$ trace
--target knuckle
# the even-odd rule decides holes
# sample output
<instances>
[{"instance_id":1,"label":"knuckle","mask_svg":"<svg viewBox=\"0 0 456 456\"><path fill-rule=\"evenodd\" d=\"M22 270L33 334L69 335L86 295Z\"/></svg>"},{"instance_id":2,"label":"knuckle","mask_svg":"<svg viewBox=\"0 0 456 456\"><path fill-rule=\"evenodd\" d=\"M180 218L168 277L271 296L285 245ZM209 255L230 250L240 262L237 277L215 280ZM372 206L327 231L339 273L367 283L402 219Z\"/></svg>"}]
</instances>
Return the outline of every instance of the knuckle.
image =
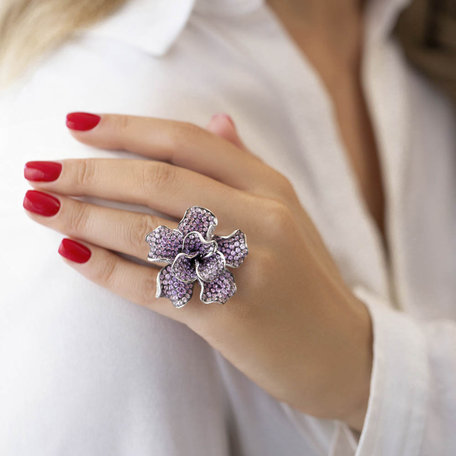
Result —
<instances>
[{"instance_id":1,"label":"knuckle","mask_svg":"<svg viewBox=\"0 0 456 456\"><path fill-rule=\"evenodd\" d=\"M143 178L142 186L143 184L143 190L147 193L153 193L153 189L165 189L175 181L176 170L174 166L163 162L154 162L150 167L146 167L144 171Z\"/></svg>"},{"instance_id":2,"label":"knuckle","mask_svg":"<svg viewBox=\"0 0 456 456\"><path fill-rule=\"evenodd\" d=\"M130 126L131 118L127 115L119 114L114 117L114 122L116 130L117 130L122 133L128 130Z\"/></svg>"},{"instance_id":3,"label":"knuckle","mask_svg":"<svg viewBox=\"0 0 456 456\"><path fill-rule=\"evenodd\" d=\"M290 181L287 177L280 173L277 173L276 180L277 178L277 187L281 193L282 194L288 199L289 198L293 198L293 200L296 196L296 193L294 187Z\"/></svg>"},{"instance_id":4,"label":"knuckle","mask_svg":"<svg viewBox=\"0 0 456 456\"><path fill-rule=\"evenodd\" d=\"M151 215L146 214L136 217L134 217L132 223L131 221L131 226L127 227L127 231L126 236L130 246L138 253L144 253L146 248L147 244L144 239L147 233L151 232L154 228L158 226L157 221L155 217Z\"/></svg>"},{"instance_id":5,"label":"knuckle","mask_svg":"<svg viewBox=\"0 0 456 456\"><path fill-rule=\"evenodd\" d=\"M180 125L182 125L182 130L185 136L187 137L197 135L201 135L204 131L201 127L193 123L189 122L184 122Z\"/></svg>"},{"instance_id":6,"label":"knuckle","mask_svg":"<svg viewBox=\"0 0 456 456\"><path fill-rule=\"evenodd\" d=\"M94 273L94 280L99 283L108 288L110 288L115 282L116 273L117 269L117 261L113 255L109 255L104 262L99 262L99 266Z\"/></svg>"},{"instance_id":7,"label":"knuckle","mask_svg":"<svg viewBox=\"0 0 456 456\"><path fill-rule=\"evenodd\" d=\"M281 235L291 229L292 222L293 218L290 209L283 203L279 201L275 200L268 200L268 201L264 210L263 218L263 222L266 222L267 231L275 237L279 234Z\"/></svg>"},{"instance_id":8,"label":"knuckle","mask_svg":"<svg viewBox=\"0 0 456 456\"><path fill-rule=\"evenodd\" d=\"M76 185L81 188L88 186L94 179L95 172L95 168L93 160L89 159L81 159L78 164L76 171L76 177L75 175Z\"/></svg>"},{"instance_id":9,"label":"knuckle","mask_svg":"<svg viewBox=\"0 0 456 456\"><path fill-rule=\"evenodd\" d=\"M253 286L258 289L262 289L265 287L267 287L270 281L271 271L275 271L277 268L278 262L276 257L273 251L267 248L263 248L261 251L257 252L256 256L255 265L255 274L250 278Z\"/></svg>"},{"instance_id":10,"label":"knuckle","mask_svg":"<svg viewBox=\"0 0 456 456\"><path fill-rule=\"evenodd\" d=\"M127 149L126 142L126 138L128 138L128 132L130 128L131 122L131 117L127 115L119 114L111 116L111 120L112 124L112 131L120 148Z\"/></svg>"},{"instance_id":11,"label":"knuckle","mask_svg":"<svg viewBox=\"0 0 456 456\"><path fill-rule=\"evenodd\" d=\"M152 308L157 302L157 298L155 297L156 289L156 274L151 273L151 274L143 280L141 282L141 286L139 292L139 296L140 304L148 308Z\"/></svg>"},{"instance_id":12,"label":"knuckle","mask_svg":"<svg viewBox=\"0 0 456 456\"><path fill-rule=\"evenodd\" d=\"M195 136L202 134L202 128L190 122L176 122L171 125L169 132L170 148L173 149L179 149L183 148L187 145L189 141L194 140Z\"/></svg>"},{"instance_id":13,"label":"knuckle","mask_svg":"<svg viewBox=\"0 0 456 456\"><path fill-rule=\"evenodd\" d=\"M87 231L89 222L90 213L89 209L87 205L83 203L75 202L73 206L67 219L67 228L70 233L83 233Z\"/></svg>"}]
</instances>

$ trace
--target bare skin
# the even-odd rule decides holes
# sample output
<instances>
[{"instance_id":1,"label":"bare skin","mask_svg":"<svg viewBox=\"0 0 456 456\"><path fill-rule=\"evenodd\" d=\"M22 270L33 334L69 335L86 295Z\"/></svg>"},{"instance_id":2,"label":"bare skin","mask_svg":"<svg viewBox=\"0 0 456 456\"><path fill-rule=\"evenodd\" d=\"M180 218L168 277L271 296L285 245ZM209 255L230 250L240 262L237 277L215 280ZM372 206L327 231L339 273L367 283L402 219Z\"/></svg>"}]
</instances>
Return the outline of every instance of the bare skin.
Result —
<instances>
[{"instance_id":1,"label":"bare skin","mask_svg":"<svg viewBox=\"0 0 456 456\"><path fill-rule=\"evenodd\" d=\"M334 106L340 135L345 147L346 157L355 174L360 193L381 234L386 251L388 247L385 236L384 215L384 193L376 143L360 78L360 68L362 60L363 23L362 18L363 1L349 0L305 0L268 0L269 5L288 32L290 36L312 64L318 73L327 89Z\"/></svg>"}]
</instances>

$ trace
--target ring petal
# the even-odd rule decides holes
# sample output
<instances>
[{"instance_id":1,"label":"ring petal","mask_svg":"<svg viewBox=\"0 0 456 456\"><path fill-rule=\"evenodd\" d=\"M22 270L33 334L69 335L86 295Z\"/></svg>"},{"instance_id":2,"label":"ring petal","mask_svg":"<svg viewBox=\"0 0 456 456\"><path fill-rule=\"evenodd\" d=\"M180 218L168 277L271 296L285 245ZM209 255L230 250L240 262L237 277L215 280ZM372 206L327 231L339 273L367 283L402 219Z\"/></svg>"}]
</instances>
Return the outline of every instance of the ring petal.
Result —
<instances>
[{"instance_id":1,"label":"ring petal","mask_svg":"<svg viewBox=\"0 0 456 456\"><path fill-rule=\"evenodd\" d=\"M182 252L183 252L192 257L198 255L201 257L212 255L217 249L217 245L216 241L212 240L208 241L203 238L202 234L196 231L194 231L189 233L184 237L182 245Z\"/></svg>"},{"instance_id":2,"label":"ring petal","mask_svg":"<svg viewBox=\"0 0 456 456\"><path fill-rule=\"evenodd\" d=\"M179 253L174 260L171 266L174 276L180 281L188 283L193 282L197 279L197 275L195 269L195 262L184 253Z\"/></svg>"},{"instance_id":3,"label":"ring petal","mask_svg":"<svg viewBox=\"0 0 456 456\"><path fill-rule=\"evenodd\" d=\"M162 268L157 276L157 281L156 298L165 297L171 300L173 304L176 308L181 308L191 299L193 291L193 283L185 283L177 279L173 273L171 265L168 265Z\"/></svg>"},{"instance_id":4,"label":"ring petal","mask_svg":"<svg viewBox=\"0 0 456 456\"><path fill-rule=\"evenodd\" d=\"M205 208L197 206L193 206L188 208L178 225L178 229L184 236L193 231L198 231L202 235L204 239L209 240L212 238L213 231L218 223L216 216L209 210Z\"/></svg>"},{"instance_id":5,"label":"ring petal","mask_svg":"<svg viewBox=\"0 0 456 456\"><path fill-rule=\"evenodd\" d=\"M235 284L234 277L230 271L224 269L212 282L204 282L198 279L201 286L200 299L203 303L208 304L216 302L223 304L232 296L233 296L237 289Z\"/></svg>"},{"instance_id":6,"label":"ring petal","mask_svg":"<svg viewBox=\"0 0 456 456\"><path fill-rule=\"evenodd\" d=\"M210 282L214 280L225 268L225 258L223 254L217 251L214 255L196 261L196 273L199 279L205 282Z\"/></svg>"},{"instance_id":7,"label":"ring petal","mask_svg":"<svg viewBox=\"0 0 456 456\"><path fill-rule=\"evenodd\" d=\"M226 265L232 267L236 267L240 266L243 262L248 253L248 248L245 234L239 229L227 236L219 236L215 235L214 238L218 245L218 251L222 252L225 257L226 261Z\"/></svg>"},{"instance_id":8,"label":"ring petal","mask_svg":"<svg viewBox=\"0 0 456 456\"><path fill-rule=\"evenodd\" d=\"M174 230L164 225L160 225L151 232L147 234L145 240L150 245L150 250L147 259L152 262L157 261L164 261L171 263L177 255L182 244L183 238L182 233L177 230Z\"/></svg>"}]
</instances>

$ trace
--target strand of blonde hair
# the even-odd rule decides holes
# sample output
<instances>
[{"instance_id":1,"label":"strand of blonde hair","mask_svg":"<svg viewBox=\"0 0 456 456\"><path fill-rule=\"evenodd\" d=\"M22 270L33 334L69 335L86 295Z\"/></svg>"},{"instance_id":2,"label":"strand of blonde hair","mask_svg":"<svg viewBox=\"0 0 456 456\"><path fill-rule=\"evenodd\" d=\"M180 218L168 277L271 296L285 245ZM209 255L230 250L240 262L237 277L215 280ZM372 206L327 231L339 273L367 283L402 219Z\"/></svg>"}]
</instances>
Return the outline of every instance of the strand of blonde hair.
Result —
<instances>
[{"instance_id":1,"label":"strand of blonde hair","mask_svg":"<svg viewBox=\"0 0 456 456\"><path fill-rule=\"evenodd\" d=\"M1 0L0 5L0 88L4 88L21 75L41 56L54 49L70 37L77 29L85 27L97 22L111 14L124 4L128 0Z\"/></svg>"}]
</instances>

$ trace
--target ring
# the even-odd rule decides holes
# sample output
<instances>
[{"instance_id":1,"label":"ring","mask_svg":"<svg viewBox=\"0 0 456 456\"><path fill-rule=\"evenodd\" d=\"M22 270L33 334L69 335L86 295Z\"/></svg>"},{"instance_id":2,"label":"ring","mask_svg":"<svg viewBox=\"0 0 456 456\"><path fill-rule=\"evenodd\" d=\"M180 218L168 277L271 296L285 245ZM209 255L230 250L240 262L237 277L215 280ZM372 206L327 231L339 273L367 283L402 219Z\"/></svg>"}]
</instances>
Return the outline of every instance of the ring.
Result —
<instances>
[{"instance_id":1,"label":"ring","mask_svg":"<svg viewBox=\"0 0 456 456\"><path fill-rule=\"evenodd\" d=\"M224 304L237 290L233 274L226 267L236 268L242 264L248 253L248 248L245 234L238 229L226 236L213 235L214 230L218 223L216 216L207 208L196 206L189 207L175 230L162 224L146 235L145 240L149 245L150 249L147 260L151 262L164 262L169 263L157 274L156 298L165 297L169 299L177 309L183 307L192 298L194 281L198 280L201 287L200 300L206 304L217 302Z\"/></svg>"}]
</instances>

